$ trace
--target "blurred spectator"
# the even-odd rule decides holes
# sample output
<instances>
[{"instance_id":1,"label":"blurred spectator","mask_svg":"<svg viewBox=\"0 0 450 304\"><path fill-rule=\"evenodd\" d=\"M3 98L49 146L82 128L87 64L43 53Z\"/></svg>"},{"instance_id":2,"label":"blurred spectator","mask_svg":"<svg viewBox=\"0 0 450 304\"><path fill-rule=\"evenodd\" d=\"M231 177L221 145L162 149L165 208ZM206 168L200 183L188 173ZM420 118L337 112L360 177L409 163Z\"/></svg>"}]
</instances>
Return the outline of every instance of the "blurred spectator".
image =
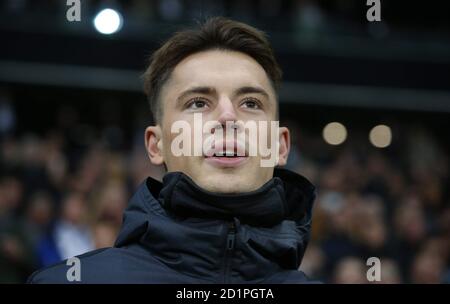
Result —
<instances>
[{"instance_id":1,"label":"blurred spectator","mask_svg":"<svg viewBox=\"0 0 450 304\"><path fill-rule=\"evenodd\" d=\"M11 176L0 178L0 283L18 283L23 282L34 268L34 256L33 245L19 215L19 210L21 209L23 189L22 183L15 177Z\"/></svg>"},{"instance_id":2,"label":"blurred spectator","mask_svg":"<svg viewBox=\"0 0 450 304\"><path fill-rule=\"evenodd\" d=\"M26 210L25 215L27 232L32 241L35 248L38 244L40 240L44 237L50 226L54 217L54 203L49 193L44 191L40 191L33 194L30 199Z\"/></svg>"},{"instance_id":3,"label":"blurred spectator","mask_svg":"<svg viewBox=\"0 0 450 304\"><path fill-rule=\"evenodd\" d=\"M81 254L94 249L94 242L90 231L86 223L86 202L82 195L78 193L70 193L62 203L60 219L55 224L48 234L41 242L38 247L41 263L45 266L56 262L65 259Z\"/></svg>"},{"instance_id":4,"label":"blurred spectator","mask_svg":"<svg viewBox=\"0 0 450 304\"><path fill-rule=\"evenodd\" d=\"M354 257L347 257L338 263L334 272L334 276L333 283L340 284L362 284L367 283L365 263L361 259Z\"/></svg>"},{"instance_id":5,"label":"blurred spectator","mask_svg":"<svg viewBox=\"0 0 450 304\"><path fill-rule=\"evenodd\" d=\"M411 276L412 280L412 283L423 284L437 284L443 282L443 275L444 263L440 256L430 253L423 252L425 253L419 253L415 258L412 265L412 272Z\"/></svg>"},{"instance_id":6,"label":"blurred spectator","mask_svg":"<svg viewBox=\"0 0 450 304\"><path fill-rule=\"evenodd\" d=\"M98 201L94 204L98 210L93 211L94 218L91 220L96 221L107 221L118 229L122 222L123 212L129 199L128 194L123 183L115 181L117 182L111 182L101 188L101 192L98 196Z\"/></svg>"},{"instance_id":7,"label":"blurred spectator","mask_svg":"<svg viewBox=\"0 0 450 304\"><path fill-rule=\"evenodd\" d=\"M381 281L379 282L375 282L373 283L392 284L397 284L404 283L402 279L400 271L397 264L394 260L390 259L383 259L382 257L381 262Z\"/></svg>"},{"instance_id":8,"label":"blurred spectator","mask_svg":"<svg viewBox=\"0 0 450 304\"><path fill-rule=\"evenodd\" d=\"M93 229L94 231L94 238L95 248L98 249L107 247L111 247L114 245L116 237L117 237L118 230L116 226L106 221L102 221L95 224Z\"/></svg>"},{"instance_id":9,"label":"blurred spectator","mask_svg":"<svg viewBox=\"0 0 450 304\"><path fill-rule=\"evenodd\" d=\"M299 269L312 278L317 278L323 276L324 267L325 263L324 264L325 257L322 251L316 244L312 243L308 247L303 258L302 264Z\"/></svg>"}]
</instances>

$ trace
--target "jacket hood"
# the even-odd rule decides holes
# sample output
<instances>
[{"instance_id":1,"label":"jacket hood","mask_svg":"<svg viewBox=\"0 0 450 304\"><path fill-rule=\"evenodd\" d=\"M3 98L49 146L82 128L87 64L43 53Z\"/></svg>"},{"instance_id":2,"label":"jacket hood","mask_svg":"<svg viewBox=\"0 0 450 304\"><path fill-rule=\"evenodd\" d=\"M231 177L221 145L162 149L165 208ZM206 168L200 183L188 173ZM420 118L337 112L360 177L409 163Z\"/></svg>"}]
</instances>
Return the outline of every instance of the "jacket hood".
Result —
<instances>
[{"instance_id":1,"label":"jacket hood","mask_svg":"<svg viewBox=\"0 0 450 304\"><path fill-rule=\"evenodd\" d=\"M274 177L257 190L251 192L235 194L221 194L205 191L186 175L180 172L170 172L165 175L162 183L151 178L142 183L130 202L125 212L122 228L116 241L115 247L124 247L135 243L143 247L162 263L175 270L197 277L211 277L223 275L224 263L229 264L229 276L232 280L261 281L282 271L298 269L304 254L310 236L312 208L315 197L315 187L303 176L284 169L275 169ZM235 240L232 255L226 250L231 232Z\"/></svg>"}]
</instances>

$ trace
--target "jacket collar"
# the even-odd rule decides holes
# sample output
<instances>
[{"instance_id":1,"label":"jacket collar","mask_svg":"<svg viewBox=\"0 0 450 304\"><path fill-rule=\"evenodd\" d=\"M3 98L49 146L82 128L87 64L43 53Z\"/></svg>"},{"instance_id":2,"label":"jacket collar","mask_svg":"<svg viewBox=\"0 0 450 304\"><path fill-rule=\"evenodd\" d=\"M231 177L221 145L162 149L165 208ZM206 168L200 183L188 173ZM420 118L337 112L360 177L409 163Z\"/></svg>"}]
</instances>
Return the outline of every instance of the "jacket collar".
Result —
<instances>
[{"instance_id":1,"label":"jacket collar","mask_svg":"<svg viewBox=\"0 0 450 304\"><path fill-rule=\"evenodd\" d=\"M227 220L238 219L243 223L255 226L272 226L279 223L288 217L290 212L295 206L290 206L287 199L283 182L281 178L276 176L267 182L260 188L251 192L236 194L220 194L207 191L198 186L191 178L180 172L172 172L165 175L163 179L163 187L159 194L158 200L164 208L182 217L211 218ZM154 180L148 180L150 189L155 182Z\"/></svg>"},{"instance_id":2,"label":"jacket collar","mask_svg":"<svg viewBox=\"0 0 450 304\"><path fill-rule=\"evenodd\" d=\"M249 193L226 195L208 192L200 188L188 177L181 172L167 173L162 182L149 178L140 187L131 200L125 212L123 225L116 242L115 246L139 245L151 251L153 256L178 271L201 277L213 276L214 270L220 267L218 263L222 260L227 234L227 221L234 221L236 225L236 243L239 253L237 257L239 265L243 265L239 272L247 280L258 280L285 269L296 270L300 264L309 239L311 223L311 212L315 194L315 187L302 176L287 170L276 169L273 178L259 189ZM193 269L192 264L198 265Z\"/></svg>"}]
</instances>

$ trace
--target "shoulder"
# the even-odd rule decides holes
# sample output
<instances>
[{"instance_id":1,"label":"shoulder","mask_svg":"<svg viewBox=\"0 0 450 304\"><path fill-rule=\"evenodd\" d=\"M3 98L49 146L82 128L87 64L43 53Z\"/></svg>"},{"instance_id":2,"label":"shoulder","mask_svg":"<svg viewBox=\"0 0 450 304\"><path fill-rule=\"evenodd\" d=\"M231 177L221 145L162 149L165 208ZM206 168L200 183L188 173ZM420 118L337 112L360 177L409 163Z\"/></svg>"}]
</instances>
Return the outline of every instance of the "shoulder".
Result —
<instances>
[{"instance_id":1,"label":"shoulder","mask_svg":"<svg viewBox=\"0 0 450 304\"><path fill-rule=\"evenodd\" d=\"M117 248L102 248L71 258L65 260L58 263L36 271L28 278L27 283L32 284L40 284L45 283L56 284L77 283L81 281L76 278L80 278L82 283L83 277L92 280L92 274L94 271L99 274L108 272L108 266L110 269L112 265L116 264L118 259Z\"/></svg>"},{"instance_id":2,"label":"shoulder","mask_svg":"<svg viewBox=\"0 0 450 304\"><path fill-rule=\"evenodd\" d=\"M136 246L115 247L100 249L83 254L63 261L57 264L39 270L32 274L26 282L30 284L97 284L152 283L192 283L196 282L201 283L203 279L197 279L186 276L172 269L143 248ZM165 261L170 264L172 261Z\"/></svg>"}]
</instances>

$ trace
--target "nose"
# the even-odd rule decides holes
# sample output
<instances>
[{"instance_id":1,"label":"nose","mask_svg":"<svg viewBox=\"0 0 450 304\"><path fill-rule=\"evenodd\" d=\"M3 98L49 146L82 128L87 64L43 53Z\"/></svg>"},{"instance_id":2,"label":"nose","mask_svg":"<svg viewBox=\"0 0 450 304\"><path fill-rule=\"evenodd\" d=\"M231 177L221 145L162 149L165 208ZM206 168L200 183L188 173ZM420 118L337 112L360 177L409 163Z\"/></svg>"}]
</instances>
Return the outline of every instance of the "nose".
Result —
<instances>
[{"instance_id":1,"label":"nose","mask_svg":"<svg viewBox=\"0 0 450 304\"><path fill-rule=\"evenodd\" d=\"M224 97L219 100L217 110L219 114L218 115L217 121L225 128L227 120L228 121L235 122L237 119L237 115L233 105L230 99L226 97Z\"/></svg>"}]
</instances>

